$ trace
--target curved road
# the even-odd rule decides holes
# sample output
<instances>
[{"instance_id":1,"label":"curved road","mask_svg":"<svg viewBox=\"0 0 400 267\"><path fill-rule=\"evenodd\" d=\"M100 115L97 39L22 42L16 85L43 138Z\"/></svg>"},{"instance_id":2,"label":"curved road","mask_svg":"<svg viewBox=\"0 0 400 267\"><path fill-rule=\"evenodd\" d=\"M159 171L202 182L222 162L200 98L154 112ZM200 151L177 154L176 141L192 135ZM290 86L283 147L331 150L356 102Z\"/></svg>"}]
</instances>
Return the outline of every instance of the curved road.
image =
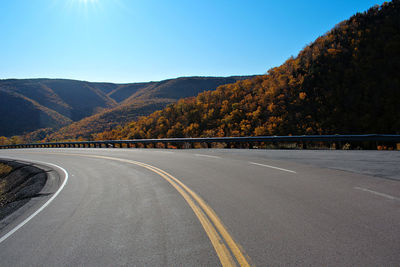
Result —
<instances>
[{"instance_id":1,"label":"curved road","mask_svg":"<svg viewBox=\"0 0 400 267\"><path fill-rule=\"evenodd\" d=\"M33 199L6 221L0 222L0 266L10 266L183 266L253 265L260 266L293 265L336 266L394 266L400 263L400 152L358 151L211 150L105 149L71 149L50 149L0 150L0 158L17 159L41 163L49 172L51 178L43 196ZM2 238L49 201L48 205L39 213L6 239ZM48 164L54 164L66 170L68 177L67 183L55 198L54 194L66 178L62 169Z\"/></svg>"}]
</instances>

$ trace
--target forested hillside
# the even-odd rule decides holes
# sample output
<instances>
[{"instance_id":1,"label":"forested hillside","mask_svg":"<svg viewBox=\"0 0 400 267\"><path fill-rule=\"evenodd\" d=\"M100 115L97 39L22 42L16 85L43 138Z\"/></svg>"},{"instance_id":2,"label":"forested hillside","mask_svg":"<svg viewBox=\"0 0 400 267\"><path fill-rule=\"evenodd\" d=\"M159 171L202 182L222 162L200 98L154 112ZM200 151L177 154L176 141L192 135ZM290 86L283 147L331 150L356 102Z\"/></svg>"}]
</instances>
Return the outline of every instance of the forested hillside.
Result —
<instances>
[{"instance_id":1,"label":"forested hillside","mask_svg":"<svg viewBox=\"0 0 400 267\"><path fill-rule=\"evenodd\" d=\"M177 100L167 100L159 99L157 100L151 99L143 101L138 100L128 105L122 105L112 109L106 110L94 115L72 123L56 131L45 131L46 135L42 134L39 136L32 134L25 136L26 141L31 142L45 138L46 141L59 140L68 140L81 139L86 140L91 138L92 134L113 128L121 124L123 125L142 116L148 115L157 110L161 110L167 105Z\"/></svg>"},{"instance_id":2,"label":"forested hillside","mask_svg":"<svg viewBox=\"0 0 400 267\"><path fill-rule=\"evenodd\" d=\"M196 97L181 100L177 103L131 123L123 127L97 134L96 139L187 137L236 136L265 135L341 134L385 133L390 134L400 134L400 0L395 0L380 6L376 6L363 13L359 13L344 21L303 49L296 58L290 58L282 65L272 69L265 75L218 87L216 91L208 91L200 94Z\"/></svg>"},{"instance_id":3,"label":"forested hillside","mask_svg":"<svg viewBox=\"0 0 400 267\"><path fill-rule=\"evenodd\" d=\"M123 126L129 122L137 119L141 116L148 115L157 110L161 109L183 97L194 96L201 92L208 90L214 90L220 85L229 83L233 83L239 80L249 78L245 76L239 76L235 77L184 77L156 82L125 84L119 86L106 95L116 100L119 104L117 107L105 110L92 116L88 117L64 127L56 132L48 134L46 140L63 140L83 138L90 139L93 134L110 129L119 125ZM28 142L36 139L28 138Z\"/></svg>"}]
</instances>

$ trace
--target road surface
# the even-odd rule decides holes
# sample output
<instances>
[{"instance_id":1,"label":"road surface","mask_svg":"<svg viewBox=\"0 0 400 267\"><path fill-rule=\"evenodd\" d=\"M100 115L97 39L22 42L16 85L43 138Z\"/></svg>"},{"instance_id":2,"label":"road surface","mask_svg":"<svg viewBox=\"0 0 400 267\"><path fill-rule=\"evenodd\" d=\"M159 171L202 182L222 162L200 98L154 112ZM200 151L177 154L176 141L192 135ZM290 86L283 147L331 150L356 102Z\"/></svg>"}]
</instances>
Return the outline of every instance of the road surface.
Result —
<instances>
[{"instance_id":1,"label":"road surface","mask_svg":"<svg viewBox=\"0 0 400 267\"><path fill-rule=\"evenodd\" d=\"M10 158L42 163L43 168L52 169L50 183L45 189L50 193L34 199L0 226L0 266L189 266L248 265L265 266L299 265L328 266L398 266L400 262L400 152L358 151L223 150L93 149L55 149L0 150L0 158ZM39 214L31 215L40 208ZM10 236L3 237L14 230Z\"/></svg>"}]
</instances>

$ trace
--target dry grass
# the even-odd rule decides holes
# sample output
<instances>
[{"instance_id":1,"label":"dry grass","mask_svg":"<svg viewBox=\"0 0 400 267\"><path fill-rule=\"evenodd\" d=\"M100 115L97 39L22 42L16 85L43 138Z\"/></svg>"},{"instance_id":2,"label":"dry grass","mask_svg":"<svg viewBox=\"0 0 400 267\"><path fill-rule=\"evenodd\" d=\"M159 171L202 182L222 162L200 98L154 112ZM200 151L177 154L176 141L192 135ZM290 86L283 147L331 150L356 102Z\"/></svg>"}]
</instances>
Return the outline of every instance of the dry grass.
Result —
<instances>
[{"instance_id":1,"label":"dry grass","mask_svg":"<svg viewBox=\"0 0 400 267\"><path fill-rule=\"evenodd\" d=\"M0 164L0 177L1 177L5 176L11 172L12 169L13 168L5 164L1 163Z\"/></svg>"},{"instance_id":2,"label":"dry grass","mask_svg":"<svg viewBox=\"0 0 400 267\"><path fill-rule=\"evenodd\" d=\"M12 171L12 167L9 166L5 164L1 163L0 164L0 178L4 177ZM0 195L2 195L4 190L6 186L6 179L2 179L1 181L0 179ZM2 199L0 199L0 202L2 202Z\"/></svg>"}]
</instances>

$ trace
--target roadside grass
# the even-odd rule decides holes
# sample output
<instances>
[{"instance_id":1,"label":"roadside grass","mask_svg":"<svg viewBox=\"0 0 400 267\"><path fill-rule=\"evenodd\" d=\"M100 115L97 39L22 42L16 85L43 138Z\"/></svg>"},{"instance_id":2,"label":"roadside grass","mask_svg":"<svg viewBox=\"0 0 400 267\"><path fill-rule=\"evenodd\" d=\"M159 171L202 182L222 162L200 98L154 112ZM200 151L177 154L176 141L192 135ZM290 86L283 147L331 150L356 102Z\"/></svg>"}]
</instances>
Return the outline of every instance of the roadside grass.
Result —
<instances>
[{"instance_id":1,"label":"roadside grass","mask_svg":"<svg viewBox=\"0 0 400 267\"><path fill-rule=\"evenodd\" d=\"M0 163L0 177L1 177L5 176L11 172L12 168L12 167L2 163Z\"/></svg>"}]
</instances>

